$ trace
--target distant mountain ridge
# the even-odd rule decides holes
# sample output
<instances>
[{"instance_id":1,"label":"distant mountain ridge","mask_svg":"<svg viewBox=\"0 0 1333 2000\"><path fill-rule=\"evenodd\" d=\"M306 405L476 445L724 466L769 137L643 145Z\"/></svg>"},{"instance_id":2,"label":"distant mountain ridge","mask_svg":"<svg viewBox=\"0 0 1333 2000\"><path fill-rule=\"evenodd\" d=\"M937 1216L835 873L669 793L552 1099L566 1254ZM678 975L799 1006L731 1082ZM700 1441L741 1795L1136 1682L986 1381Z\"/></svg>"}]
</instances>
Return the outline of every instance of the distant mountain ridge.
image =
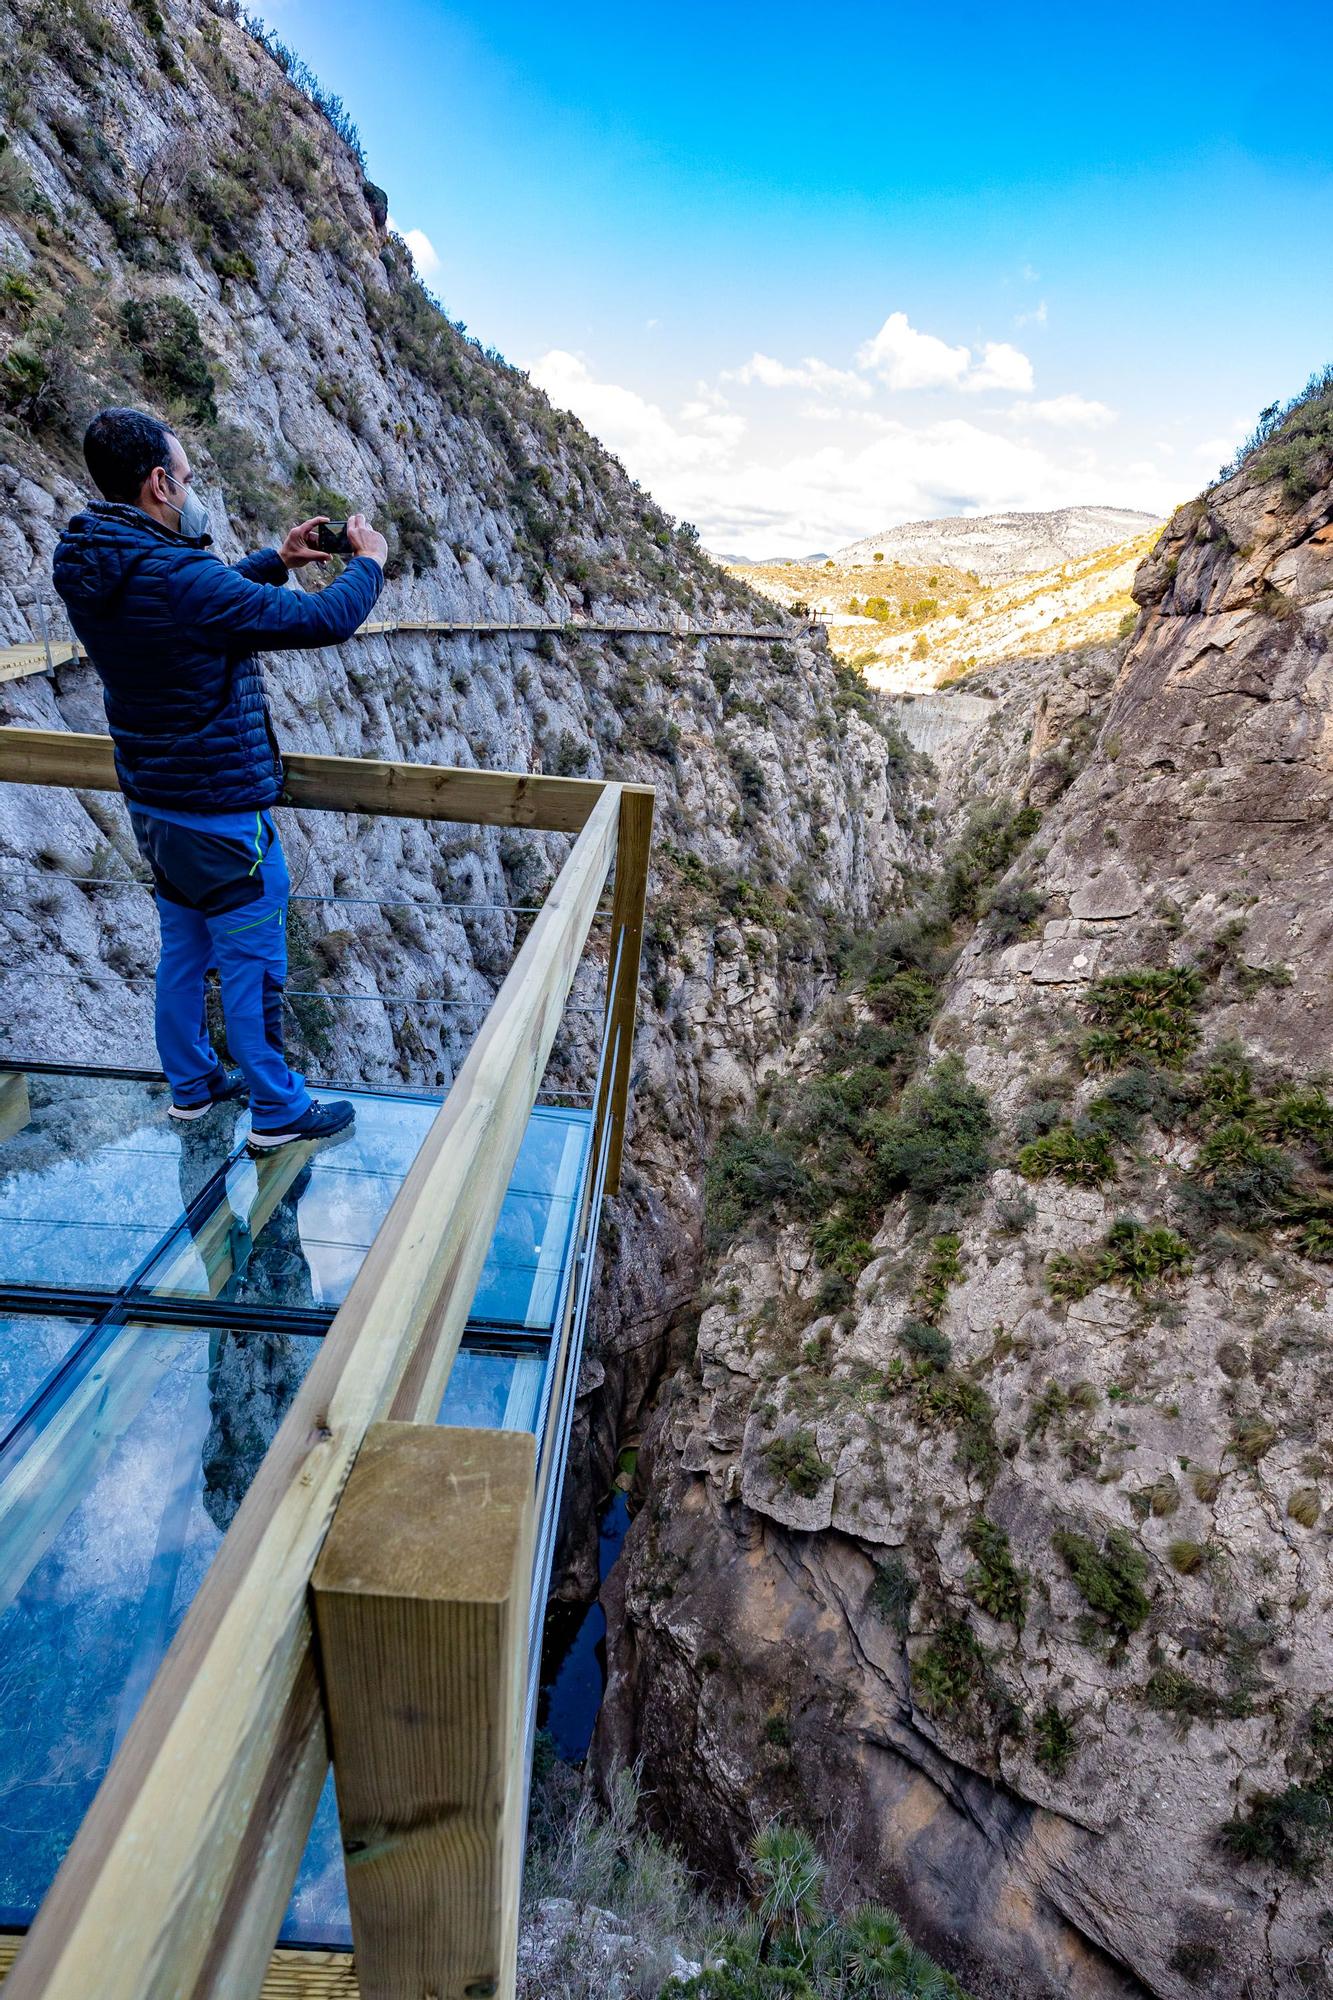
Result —
<instances>
[{"instance_id":1,"label":"distant mountain ridge","mask_svg":"<svg viewBox=\"0 0 1333 2000\"><path fill-rule=\"evenodd\" d=\"M1114 543L1128 541L1156 525L1160 517L1142 511L1100 506L1076 506L1041 512L1007 512L976 517L956 516L905 523L839 549L834 559L840 565L867 562L882 552L885 561L919 565L937 563L974 573L983 583L998 582L1057 566Z\"/></svg>"}]
</instances>

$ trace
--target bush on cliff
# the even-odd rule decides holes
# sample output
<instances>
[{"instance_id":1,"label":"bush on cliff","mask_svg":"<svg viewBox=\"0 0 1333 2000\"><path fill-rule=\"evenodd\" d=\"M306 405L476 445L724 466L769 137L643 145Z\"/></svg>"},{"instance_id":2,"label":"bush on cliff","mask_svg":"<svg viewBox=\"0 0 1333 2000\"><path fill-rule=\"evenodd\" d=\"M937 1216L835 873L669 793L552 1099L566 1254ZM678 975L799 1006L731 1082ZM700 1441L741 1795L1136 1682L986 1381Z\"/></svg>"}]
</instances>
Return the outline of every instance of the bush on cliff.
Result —
<instances>
[{"instance_id":1,"label":"bush on cliff","mask_svg":"<svg viewBox=\"0 0 1333 2000\"><path fill-rule=\"evenodd\" d=\"M904 1191L927 1203L960 1192L986 1176L991 1166L989 1142L995 1126L985 1097L967 1078L959 1058L948 1055L905 1093L899 1113L875 1121L874 1150L879 1190L884 1197Z\"/></svg>"},{"instance_id":2,"label":"bush on cliff","mask_svg":"<svg viewBox=\"0 0 1333 2000\"><path fill-rule=\"evenodd\" d=\"M1273 403L1261 413L1255 430L1222 476L1247 468L1260 480L1281 480L1284 499L1294 506L1306 499L1333 475L1333 363L1315 371L1303 390L1288 404Z\"/></svg>"},{"instance_id":3,"label":"bush on cliff","mask_svg":"<svg viewBox=\"0 0 1333 2000\"><path fill-rule=\"evenodd\" d=\"M529 1923L541 1909L545 1950L532 1954L520 1947L519 2000L606 2000L610 1984L606 1957L590 1939L588 1920L603 1911L630 1940L627 1963L614 1990L665 2000L775 2000L796 1995L808 2000L968 2000L961 1987L913 1946L895 1915L875 1904L835 1912L826 1900L824 1863L807 1833L777 1820L757 1836L750 1854L751 1907L707 1892L671 1848L642 1823L638 1778L628 1770L618 1773L604 1809L576 1770L553 1759L548 1739L538 1738L524 1888L524 1914ZM695 1976L668 1976L681 1957L705 1968ZM568 1931L552 1943L549 1932L567 1910Z\"/></svg>"}]
</instances>

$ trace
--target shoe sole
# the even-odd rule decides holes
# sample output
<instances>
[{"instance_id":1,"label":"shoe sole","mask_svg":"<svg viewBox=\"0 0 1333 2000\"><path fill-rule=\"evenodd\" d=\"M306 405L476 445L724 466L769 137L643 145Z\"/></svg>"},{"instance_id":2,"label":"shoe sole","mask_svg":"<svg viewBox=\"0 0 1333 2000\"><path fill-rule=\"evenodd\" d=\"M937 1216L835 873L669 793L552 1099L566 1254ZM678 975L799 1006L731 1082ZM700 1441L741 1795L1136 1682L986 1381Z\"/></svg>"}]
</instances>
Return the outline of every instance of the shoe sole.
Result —
<instances>
[{"instance_id":1,"label":"shoe sole","mask_svg":"<svg viewBox=\"0 0 1333 2000\"><path fill-rule=\"evenodd\" d=\"M252 1155L262 1156L288 1145L299 1143L315 1145L342 1138L351 1133L355 1121L350 1121L332 1131L312 1135L293 1131L283 1135L250 1135L246 1140L247 1149Z\"/></svg>"},{"instance_id":2,"label":"shoe sole","mask_svg":"<svg viewBox=\"0 0 1333 2000\"><path fill-rule=\"evenodd\" d=\"M168 1110L168 1117L178 1122L192 1122L206 1115L223 1104L234 1104L243 1109L248 1100L247 1096L228 1096L230 1097L212 1099L200 1106L186 1107L171 1105Z\"/></svg>"}]
</instances>

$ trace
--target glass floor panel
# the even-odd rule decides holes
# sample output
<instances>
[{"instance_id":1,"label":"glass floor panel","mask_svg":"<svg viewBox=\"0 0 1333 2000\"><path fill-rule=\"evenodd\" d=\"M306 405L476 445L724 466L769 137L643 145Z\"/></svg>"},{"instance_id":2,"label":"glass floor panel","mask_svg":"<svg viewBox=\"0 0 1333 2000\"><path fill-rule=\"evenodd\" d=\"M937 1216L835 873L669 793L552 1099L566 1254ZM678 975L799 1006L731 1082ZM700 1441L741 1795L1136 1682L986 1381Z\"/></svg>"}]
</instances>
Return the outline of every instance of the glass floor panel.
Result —
<instances>
[{"instance_id":1,"label":"glass floor panel","mask_svg":"<svg viewBox=\"0 0 1333 2000\"><path fill-rule=\"evenodd\" d=\"M130 1323L103 1328L57 1381L0 1458L0 1886L0 1926L26 1923L39 1902L318 1346L321 1337L211 1331Z\"/></svg>"},{"instance_id":2,"label":"glass floor panel","mask_svg":"<svg viewBox=\"0 0 1333 2000\"><path fill-rule=\"evenodd\" d=\"M85 1330L79 1321L60 1318L19 1315L0 1318L0 1440L7 1435L43 1383L81 1338Z\"/></svg>"},{"instance_id":3,"label":"glass floor panel","mask_svg":"<svg viewBox=\"0 0 1333 2000\"><path fill-rule=\"evenodd\" d=\"M248 1114L228 1106L185 1126L167 1118L168 1094L160 1080L0 1069L0 1694L0 1929L28 1923L439 1107L434 1099L353 1091L358 1122L343 1143L252 1162L242 1153ZM538 1106L531 1118L438 1419L447 1424L542 1430L548 1389L547 1340L572 1285L574 1233L588 1170L591 1113ZM341 1848L331 1781L322 1800L282 1934L287 1941L336 1946L349 1941ZM62 1289L61 1312L42 1293Z\"/></svg>"},{"instance_id":4,"label":"glass floor panel","mask_svg":"<svg viewBox=\"0 0 1333 2000\"><path fill-rule=\"evenodd\" d=\"M244 1155L227 1168L224 1185L197 1201L174 1236L142 1276L143 1289L160 1298L194 1298L300 1308L340 1305L439 1108L433 1101L356 1096L357 1120L349 1132L311 1154L308 1147L286 1148L258 1161Z\"/></svg>"},{"instance_id":5,"label":"glass floor panel","mask_svg":"<svg viewBox=\"0 0 1333 2000\"><path fill-rule=\"evenodd\" d=\"M225 1160L235 1143L236 1114L220 1112L189 1126L166 1118L171 1095L165 1085L115 1077L0 1072L0 1281L114 1290L125 1284Z\"/></svg>"}]
</instances>

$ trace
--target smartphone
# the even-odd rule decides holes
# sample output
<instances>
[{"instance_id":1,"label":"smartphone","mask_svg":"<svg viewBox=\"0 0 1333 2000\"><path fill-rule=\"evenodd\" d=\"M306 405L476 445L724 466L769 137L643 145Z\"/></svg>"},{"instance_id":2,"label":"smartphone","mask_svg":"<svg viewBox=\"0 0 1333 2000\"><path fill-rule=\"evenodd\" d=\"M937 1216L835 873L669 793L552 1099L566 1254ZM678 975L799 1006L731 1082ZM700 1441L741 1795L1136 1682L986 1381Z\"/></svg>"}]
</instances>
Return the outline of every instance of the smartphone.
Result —
<instances>
[{"instance_id":1,"label":"smartphone","mask_svg":"<svg viewBox=\"0 0 1333 2000\"><path fill-rule=\"evenodd\" d=\"M331 519L319 525L315 531L314 544L321 552L344 557L351 556L354 552L346 532L346 521Z\"/></svg>"}]
</instances>

